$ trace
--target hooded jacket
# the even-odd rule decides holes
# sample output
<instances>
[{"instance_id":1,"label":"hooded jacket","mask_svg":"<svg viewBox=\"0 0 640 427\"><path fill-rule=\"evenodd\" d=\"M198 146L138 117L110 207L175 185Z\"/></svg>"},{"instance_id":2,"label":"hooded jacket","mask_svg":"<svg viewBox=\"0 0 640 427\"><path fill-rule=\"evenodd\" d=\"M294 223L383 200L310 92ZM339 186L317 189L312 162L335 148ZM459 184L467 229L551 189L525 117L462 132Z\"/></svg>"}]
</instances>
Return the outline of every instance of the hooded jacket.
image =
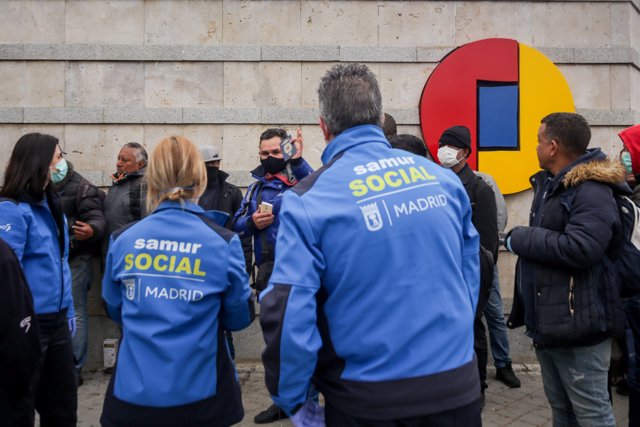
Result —
<instances>
[{"instance_id":1,"label":"hooded jacket","mask_svg":"<svg viewBox=\"0 0 640 427\"><path fill-rule=\"evenodd\" d=\"M630 197L636 204L640 205L640 130L640 125L635 125L623 130L618 134L622 141L625 147L629 152L631 156L633 174L636 176L636 185L633 189L633 193Z\"/></svg>"},{"instance_id":2,"label":"hooded jacket","mask_svg":"<svg viewBox=\"0 0 640 427\"><path fill-rule=\"evenodd\" d=\"M68 172L64 179L57 184L54 185L54 189L60 194L63 211L67 217L67 221L70 227L78 220L87 223L93 230L93 237L87 240L83 241L76 240L72 230L69 231L70 237L70 258L83 254L93 254L96 246L96 242L100 242L105 232L106 227L106 223L103 204L99 189L74 170L73 164L67 160L68 166Z\"/></svg>"},{"instance_id":3,"label":"hooded jacket","mask_svg":"<svg viewBox=\"0 0 640 427\"><path fill-rule=\"evenodd\" d=\"M532 338L534 346L540 348L592 345L621 332L623 317L615 284L606 270L604 258L619 224L618 210L613 196L614 192L627 193L629 188L624 183L624 170L620 164L609 162L599 148L590 150L555 176L546 171L537 172L530 180L534 190L534 195L528 227L516 227L509 234L511 248L518 256L513 307L507 325L512 328L526 325L526 334Z\"/></svg>"},{"instance_id":4,"label":"hooded jacket","mask_svg":"<svg viewBox=\"0 0 640 427\"><path fill-rule=\"evenodd\" d=\"M20 201L5 199L0 202L0 236L14 251L21 264L33 297L35 311L37 315L58 313L67 310L67 319L75 316L71 292L71 275L68 262L68 246L69 242L66 219L62 211L59 198L49 191L43 199L37 201L25 195Z\"/></svg>"},{"instance_id":5,"label":"hooded jacket","mask_svg":"<svg viewBox=\"0 0 640 427\"><path fill-rule=\"evenodd\" d=\"M360 125L344 131L328 144L322 155L323 167L284 194L274 270L268 287L261 295L261 324L267 346L263 354L267 386L276 404L291 412L305 401L311 378L330 404L352 416L375 420L389 420L427 415L467 405L478 399L480 391L477 367L473 351L473 322L479 287L479 236L471 221L472 212L466 190L454 173L420 156L391 147L378 125Z\"/></svg>"}]
</instances>

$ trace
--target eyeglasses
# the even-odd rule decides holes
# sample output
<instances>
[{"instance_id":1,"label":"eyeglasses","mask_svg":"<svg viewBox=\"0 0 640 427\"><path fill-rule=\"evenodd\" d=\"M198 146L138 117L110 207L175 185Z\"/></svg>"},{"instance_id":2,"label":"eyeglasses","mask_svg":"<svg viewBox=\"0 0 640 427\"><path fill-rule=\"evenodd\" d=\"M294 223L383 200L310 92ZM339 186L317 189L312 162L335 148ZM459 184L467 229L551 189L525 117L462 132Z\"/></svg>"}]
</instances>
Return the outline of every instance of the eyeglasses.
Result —
<instances>
[{"instance_id":1,"label":"eyeglasses","mask_svg":"<svg viewBox=\"0 0 640 427\"><path fill-rule=\"evenodd\" d=\"M282 153L283 152L279 149L275 149L270 151L265 150L263 151L259 151L259 155L262 157L266 157L270 155L277 156L281 155Z\"/></svg>"}]
</instances>

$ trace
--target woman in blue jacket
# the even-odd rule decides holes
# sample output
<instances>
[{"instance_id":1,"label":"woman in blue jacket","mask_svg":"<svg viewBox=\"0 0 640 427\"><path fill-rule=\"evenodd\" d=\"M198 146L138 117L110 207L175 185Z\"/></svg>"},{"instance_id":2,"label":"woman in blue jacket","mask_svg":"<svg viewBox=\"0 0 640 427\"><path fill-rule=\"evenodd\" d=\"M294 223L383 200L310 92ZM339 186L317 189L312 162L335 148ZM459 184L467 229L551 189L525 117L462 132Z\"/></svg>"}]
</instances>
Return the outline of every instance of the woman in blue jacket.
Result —
<instances>
[{"instance_id":1,"label":"woman in blue jacket","mask_svg":"<svg viewBox=\"0 0 640 427\"><path fill-rule=\"evenodd\" d=\"M204 212L196 202L206 187L207 177L204 163L196 146L184 137L170 137L160 142L151 156L146 175L148 182L147 204L149 216L112 234L103 279L103 296L110 318L122 324L123 336L120 346L116 370L107 391L101 420L102 426L226 426L239 422L244 416L239 386L223 333L224 330L236 331L247 327L255 317L241 245L239 237L223 227L227 216L219 212Z\"/></svg>"},{"instance_id":2,"label":"woman in blue jacket","mask_svg":"<svg viewBox=\"0 0 640 427\"><path fill-rule=\"evenodd\" d=\"M0 238L4 239L14 251L21 264L33 297L35 311L39 325L39 336L42 352L31 388L15 416L17 425L34 425L34 408L38 411L42 425L76 426L77 390L71 337L75 330L75 320L71 292L71 277L68 262L68 238L66 222L59 199L54 193L51 186L51 174L57 172L56 165L62 160L62 152L55 137L38 133L31 133L23 136L18 140L12 152L5 174L4 182L0 195Z\"/></svg>"}]
</instances>

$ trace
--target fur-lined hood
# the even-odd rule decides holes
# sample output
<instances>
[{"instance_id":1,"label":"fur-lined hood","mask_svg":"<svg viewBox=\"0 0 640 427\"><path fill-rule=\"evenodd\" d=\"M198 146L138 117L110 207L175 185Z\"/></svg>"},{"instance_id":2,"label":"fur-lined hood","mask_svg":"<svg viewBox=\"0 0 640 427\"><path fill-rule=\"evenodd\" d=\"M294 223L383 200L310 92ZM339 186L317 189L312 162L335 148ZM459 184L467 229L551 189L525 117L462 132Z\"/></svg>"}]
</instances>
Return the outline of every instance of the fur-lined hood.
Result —
<instances>
[{"instance_id":1,"label":"fur-lined hood","mask_svg":"<svg viewBox=\"0 0 640 427\"><path fill-rule=\"evenodd\" d=\"M625 182L625 177L626 173L624 167L619 162L606 159L601 159L577 164L577 165L567 172L563 179L563 183L566 188L578 186L580 184L589 180L603 183L612 186L616 186Z\"/></svg>"}]
</instances>

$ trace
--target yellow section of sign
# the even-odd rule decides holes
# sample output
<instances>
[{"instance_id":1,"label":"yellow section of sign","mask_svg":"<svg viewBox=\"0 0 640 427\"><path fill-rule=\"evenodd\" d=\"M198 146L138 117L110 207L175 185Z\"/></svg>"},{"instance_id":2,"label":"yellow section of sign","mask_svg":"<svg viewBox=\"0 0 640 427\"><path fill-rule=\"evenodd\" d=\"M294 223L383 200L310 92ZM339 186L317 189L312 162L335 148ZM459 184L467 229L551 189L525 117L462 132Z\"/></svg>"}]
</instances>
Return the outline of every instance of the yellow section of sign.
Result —
<instances>
[{"instance_id":1,"label":"yellow section of sign","mask_svg":"<svg viewBox=\"0 0 640 427\"><path fill-rule=\"evenodd\" d=\"M519 43L519 150L503 151L483 151L478 153L478 169L493 176L503 194L510 194L519 192L530 188L529 177L540 170L538 164L536 152L537 140L537 133L542 117L554 112L574 112L575 108L569 86L558 68L546 57L539 51Z\"/></svg>"}]
</instances>

